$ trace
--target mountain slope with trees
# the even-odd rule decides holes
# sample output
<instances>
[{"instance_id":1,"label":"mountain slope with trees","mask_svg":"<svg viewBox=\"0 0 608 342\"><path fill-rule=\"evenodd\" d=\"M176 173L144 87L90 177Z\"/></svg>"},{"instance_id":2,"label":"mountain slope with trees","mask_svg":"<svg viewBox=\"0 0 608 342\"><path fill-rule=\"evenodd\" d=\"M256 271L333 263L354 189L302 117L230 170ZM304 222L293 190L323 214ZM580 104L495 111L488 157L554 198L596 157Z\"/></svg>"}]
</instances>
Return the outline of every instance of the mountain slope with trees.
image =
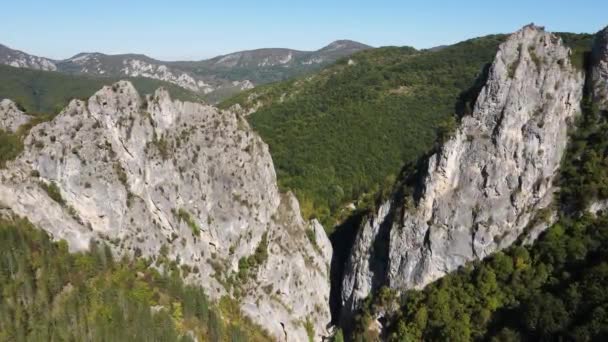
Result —
<instances>
[{"instance_id":1,"label":"mountain slope with trees","mask_svg":"<svg viewBox=\"0 0 608 342\"><path fill-rule=\"evenodd\" d=\"M184 270L164 257L155 261L141 258L115 260L108 246L92 242L89 252L71 254L65 241L53 242L46 233L23 219L1 219L0 225L0 341L48 341L67 340L114 341L229 341L269 341L269 336L261 328L253 324L241 314L237 304L227 298L223 298L218 305L211 303L201 288L184 284L182 279ZM155 263L162 271L150 266Z\"/></svg>"},{"instance_id":2,"label":"mountain slope with trees","mask_svg":"<svg viewBox=\"0 0 608 342\"><path fill-rule=\"evenodd\" d=\"M30 113L43 113L48 114L57 113L66 106L71 99L78 98L86 98L105 85L118 81L119 78L98 77L83 75L69 75L56 72L26 69L0 65L0 99L11 99L18 103L24 110ZM125 78L132 82L141 93L153 93L158 87L163 87L170 91L173 96L178 99L198 102L202 99L200 95L170 83L141 77L135 78Z\"/></svg>"},{"instance_id":3,"label":"mountain slope with trees","mask_svg":"<svg viewBox=\"0 0 608 342\"><path fill-rule=\"evenodd\" d=\"M327 229L332 227L343 204L359 200L365 194L374 194L384 187L390 187L403 164L414 161L433 147L437 134L443 134L455 126L454 114L461 114L469 110L472 102L470 90L478 78L483 78L484 66L492 60L499 43L505 38L501 34L469 40L437 51L420 51L407 47L400 48L390 47L364 51L345 59L313 76L253 89L224 102L222 106L227 107L238 104L246 108L259 108L248 118L252 125L270 146L281 186L295 191L301 203L304 215L321 219Z\"/></svg>"}]
</instances>

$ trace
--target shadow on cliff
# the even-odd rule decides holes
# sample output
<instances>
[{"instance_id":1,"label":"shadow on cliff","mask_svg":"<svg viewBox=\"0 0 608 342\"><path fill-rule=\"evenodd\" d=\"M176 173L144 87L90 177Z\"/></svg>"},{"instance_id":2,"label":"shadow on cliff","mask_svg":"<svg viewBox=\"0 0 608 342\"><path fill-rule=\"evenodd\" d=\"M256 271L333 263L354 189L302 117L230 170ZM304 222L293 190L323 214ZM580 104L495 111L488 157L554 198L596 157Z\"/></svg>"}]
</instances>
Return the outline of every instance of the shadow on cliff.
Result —
<instances>
[{"instance_id":1,"label":"shadow on cliff","mask_svg":"<svg viewBox=\"0 0 608 342\"><path fill-rule=\"evenodd\" d=\"M481 91L487 82L489 75L490 70L492 63L486 63L483 67L480 73L471 87L464 91L460 93L454 109L459 120L464 116L472 114L474 106Z\"/></svg>"},{"instance_id":2,"label":"shadow on cliff","mask_svg":"<svg viewBox=\"0 0 608 342\"><path fill-rule=\"evenodd\" d=\"M341 224L337 226L334 232L330 237L333 249L330 274L330 280L331 284L330 293L330 308L332 319L331 325L340 325L340 315L342 307L341 299L342 285L346 263L350 254L358 230L363 220L367 213L366 211L358 211L349 217Z\"/></svg>"}]
</instances>

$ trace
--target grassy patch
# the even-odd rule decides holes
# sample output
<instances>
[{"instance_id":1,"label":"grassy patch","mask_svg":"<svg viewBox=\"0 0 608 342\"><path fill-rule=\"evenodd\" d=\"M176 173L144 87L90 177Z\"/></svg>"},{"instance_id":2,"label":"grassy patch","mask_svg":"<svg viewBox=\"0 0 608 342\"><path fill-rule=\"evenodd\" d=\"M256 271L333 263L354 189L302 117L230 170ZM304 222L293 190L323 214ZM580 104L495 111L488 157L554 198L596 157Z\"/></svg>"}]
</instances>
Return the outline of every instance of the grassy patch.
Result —
<instances>
[{"instance_id":1,"label":"grassy patch","mask_svg":"<svg viewBox=\"0 0 608 342\"><path fill-rule=\"evenodd\" d=\"M61 194L61 192L58 186L53 182L49 182L48 184L43 182L39 182L40 187L45 191L50 198L59 204L63 206L66 204Z\"/></svg>"},{"instance_id":2,"label":"grassy patch","mask_svg":"<svg viewBox=\"0 0 608 342\"><path fill-rule=\"evenodd\" d=\"M254 271L268 259L268 240L267 233L264 233L253 255L251 255L248 257L242 257L239 261L238 268L239 266L238 277L242 280L244 280L251 275L253 270Z\"/></svg>"},{"instance_id":3,"label":"grassy patch","mask_svg":"<svg viewBox=\"0 0 608 342\"><path fill-rule=\"evenodd\" d=\"M184 209L180 208L175 214L179 220L185 222L191 230L193 235L196 236L200 236L200 229L199 227L194 220L189 212Z\"/></svg>"},{"instance_id":4,"label":"grassy patch","mask_svg":"<svg viewBox=\"0 0 608 342\"><path fill-rule=\"evenodd\" d=\"M6 162L13 160L22 152L24 148L23 141L28 134L32 127L41 123L52 120L55 115L31 113L32 117L30 121L20 127L17 131L13 133L2 130L0 130L0 168L4 168L6 166Z\"/></svg>"},{"instance_id":5,"label":"grassy patch","mask_svg":"<svg viewBox=\"0 0 608 342\"><path fill-rule=\"evenodd\" d=\"M21 138L19 135L0 130L0 168L4 168L7 161L14 160L23 150L23 143Z\"/></svg>"},{"instance_id":6,"label":"grassy patch","mask_svg":"<svg viewBox=\"0 0 608 342\"><path fill-rule=\"evenodd\" d=\"M120 162L115 162L114 167L114 171L116 172L118 179L123 186L127 187L128 181L128 177L126 172Z\"/></svg>"},{"instance_id":7,"label":"grassy patch","mask_svg":"<svg viewBox=\"0 0 608 342\"><path fill-rule=\"evenodd\" d=\"M533 48L534 47L530 47L529 46L528 51L532 60L535 65L537 70L540 70L542 63L541 59L538 57Z\"/></svg>"},{"instance_id":8,"label":"grassy patch","mask_svg":"<svg viewBox=\"0 0 608 342\"><path fill-rule=\"evenodd\" d=\"M310 342L314 342L315 333L313 324L308 317L304 323L305 330L306 330L309 341Z\"/></svg>"}]
</instances>

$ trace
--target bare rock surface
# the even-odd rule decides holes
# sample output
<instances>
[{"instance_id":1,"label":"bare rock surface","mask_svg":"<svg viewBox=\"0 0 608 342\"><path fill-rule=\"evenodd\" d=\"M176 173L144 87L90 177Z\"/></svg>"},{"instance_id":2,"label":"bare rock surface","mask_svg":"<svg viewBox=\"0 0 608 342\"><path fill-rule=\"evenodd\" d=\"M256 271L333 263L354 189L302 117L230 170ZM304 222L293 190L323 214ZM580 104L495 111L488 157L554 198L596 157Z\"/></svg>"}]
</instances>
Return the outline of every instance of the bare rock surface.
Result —
<instances>
[{"instance_id":1,"label":"bare rock surface","mask_svg":"<svg viewBox=\"0 0 608 342\"><path fill-rule=\"evenodd\" d=\"M187 281L202 285L214 299L224 295L238 296L244 312L271 333L277 340L308 341L304 322L311 321L318 341L326 332L326 325L331 320L328 305L331 246L321 226L316 221L306 222L300 216L298 202L292 194L280 194L269 149L238 114L199 104L172 100L167 92L161 89L151 96L141 97L130 83L123 81L103 88L86 101L74 100L51 121L34 126L26 138L24 152L0 172L0 206L26 218L58 239L65 239L72 250L87 249L92 238L106 242L119 254L147 256L157 260L164 257L190 269ZM22 122L13 105L4 100L0 106L0 124L12 129ZM239 294L228 283L239 272L239 260L265 254L244 278L238 278Z\"/></svg>"},{"instance_id":2,"label":"bare rock surface","mask_svg":"<svg viewBox=\"0 0 608 342\"><path fill-rule=\"evenodd\" d=\"M25 124L31 120L31 117L20 110L16 104L12 101L8 99L3 99L5 100L0 101L0 130L13 133L17 131L19 127Z\"/></svg>"},{"instance_id":3,"label":"bare rock surface","mask_svg":"<svg viewBox=\"0 0 608 342\"><path fill-rule=\"evenodd\" d=\"M460 126L436 154L431 156L419 190L420 196L413 201L403 201L395 198L382 206L360 229L348 263L342 291L343 311L347 314L379 284L402 290L422 287L472 260L481 259L496 251L509 246L533 223L537 213L551 203L554 190L553 181L566 147L568 124L579 110L583 86L583 75L570 64L570 51L559 38L540 27L529 25L512 35L499 48L484 87L479 95L472 115L463 117ZM385 234L375 234L383 225L387 226ZM380 257L384 259L380 265L374 260Z\"/></svg>"}]
</instances>

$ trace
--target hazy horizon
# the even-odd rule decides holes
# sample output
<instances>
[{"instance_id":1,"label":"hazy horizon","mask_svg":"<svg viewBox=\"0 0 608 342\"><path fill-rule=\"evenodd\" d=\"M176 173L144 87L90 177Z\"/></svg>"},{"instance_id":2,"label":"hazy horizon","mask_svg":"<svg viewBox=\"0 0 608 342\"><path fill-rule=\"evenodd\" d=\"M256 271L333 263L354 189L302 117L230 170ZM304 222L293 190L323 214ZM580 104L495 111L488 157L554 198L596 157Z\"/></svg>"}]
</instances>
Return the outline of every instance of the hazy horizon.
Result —
<instances>
[{"instance_id":1,"label":"hazy horizon","mask_svg":"<svg viewBox=\"0 0 608 342\"><path fill-rule=\"evenodd\" d=\"M330 4L315 0L290 5L277 1L263 1L251 4L243 0L221 3L206 1L177 0L169 3L154 1L132 1L125 3L115 0L108 0L101 4L68 0L55 2L52 8L46 9L48 3L41 1L23 0L2 5L6 15L0 23L0 31L5 33L0 43L28 53L54 59L66 59L82 52L99 52L109 54L137 53L161 60L198 60L238 51L262 48L286 48L309 51L316 50L336 40L347 39L374 46L412 46L418 49L450 44L487 34L512 32L531 22L546 27L548 31L593 33L608 25L608 19L602 15L608 10L608 4L586 0L567 5L554 1L541 0L533 3L520 0L489 4L480 0L453 2L444 1L402 2L383 0L368 3L361 1L336 1Z\"/></svg>"}]
</instances>

